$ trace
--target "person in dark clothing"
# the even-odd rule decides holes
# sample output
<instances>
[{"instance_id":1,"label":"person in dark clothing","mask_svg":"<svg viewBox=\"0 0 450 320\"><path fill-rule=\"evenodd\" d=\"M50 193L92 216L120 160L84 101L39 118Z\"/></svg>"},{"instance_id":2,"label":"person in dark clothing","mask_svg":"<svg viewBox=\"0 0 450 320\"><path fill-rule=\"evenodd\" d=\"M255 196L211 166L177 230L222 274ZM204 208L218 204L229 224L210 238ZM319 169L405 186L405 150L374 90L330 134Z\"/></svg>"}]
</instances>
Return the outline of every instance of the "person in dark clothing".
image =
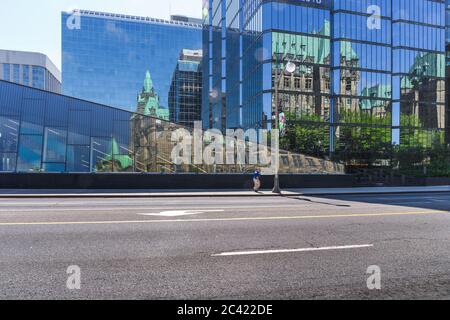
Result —
<instances>
[{"instance_id":1,"label":"person in dark clothing","mask_svg":"<svg viewBox=\"0 0 450 320\"><path fill-rule=\"evenodd\" d=\"M254 188L252 189L256 192L259 192L261 185L261 179L260 181L261 174L259 170L260 169L256 169L253 175Z\"/></svg>"}]
</instances>

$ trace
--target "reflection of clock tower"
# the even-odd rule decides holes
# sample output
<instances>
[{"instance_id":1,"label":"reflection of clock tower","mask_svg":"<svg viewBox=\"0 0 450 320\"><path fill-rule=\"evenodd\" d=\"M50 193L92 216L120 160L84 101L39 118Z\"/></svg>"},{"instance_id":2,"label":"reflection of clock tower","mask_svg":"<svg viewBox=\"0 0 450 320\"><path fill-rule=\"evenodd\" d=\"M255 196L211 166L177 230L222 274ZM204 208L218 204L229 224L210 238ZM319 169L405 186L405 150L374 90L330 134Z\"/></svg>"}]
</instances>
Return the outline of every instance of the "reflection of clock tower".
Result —
<instances>
[{"instance_id":1,"label":"reflection of clock tower","mask_svg":"<svg viewBox=\"0 0 450 320\"><path fill-rule=\"evenodd\" d=\"M165 120L169 120L169 113L168 109L161 108L159 101L159 97L154 88L152 78L151 80L151 75L149 71L147 71L146 76L144 81L144 85L141 93L138 97L138 101L137 112L138 113L158 118Z\"/></svg>"}]
</instances>

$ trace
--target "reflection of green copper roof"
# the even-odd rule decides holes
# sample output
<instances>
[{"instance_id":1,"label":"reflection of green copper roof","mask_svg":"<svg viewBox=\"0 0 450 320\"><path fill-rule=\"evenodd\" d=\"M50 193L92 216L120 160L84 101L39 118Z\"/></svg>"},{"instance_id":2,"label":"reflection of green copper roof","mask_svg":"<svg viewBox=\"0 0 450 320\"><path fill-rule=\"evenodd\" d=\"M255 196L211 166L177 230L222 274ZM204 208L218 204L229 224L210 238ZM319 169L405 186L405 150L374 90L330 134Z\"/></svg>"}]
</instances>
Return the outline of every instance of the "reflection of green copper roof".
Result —
<instances>
[{"instance_id":1,"label":"reflection of green copper roof","mask_svg":"<svg viewBox=\"0 0 450 320\"><path fill-rule=\"evenodd\" d=\"M328 20L324 20L324 26L321 31L318 32L318 34L325 36L329 36L331 35L331 31L330 22Z\"/></svg>"},{"instance_id":2,"label":"reflection of green copper roof","mask_svg":"<svg viewBox=\"0 0 450 320\"><path fill-rule=\"evenodd\" d=\"M401 89L412 89L414 86L413 82L416 80L420 81L420 77L445 77L445 55L441 54L433 53L428 53L424 54L419 54L415 57L414 62L409 70L409 75L401 77Z\"/></svg>"},{"instance_id":3,"label":"reflection of green copper roof","mask_svg":"<svg viewBox=\"0 0 450 320\"><path fill-rule=\"evenodd\" d=\"M322 40L320 44L319 49L319 61L325 61L325 60L330 54L330 41L326 40ZM325 20L323 29L318 33L322 35L329 36L330 34L330 22L327 20Z\"/></svg>"},{"instance_id":4,"label":"reflection of green copper roof","mask_svg":"<svg viewBox=\"0 0 450 320\"><path fill-rule=\"evenodd\" d=\"M119 146L115 138L113 138L110 147L108 151L108 155L105 160L112 161L113 157L116 162L120 165L121 169L125 169L129 168L133 166L133 159L127 154L121 154Z\"/></svg>"},{"instance_id":5,"label":"reflection of green copper roof","mask_svg":"<svg viewBox=\"0 0 450 320\"><path fill-rule=\"evenodd\" d=\"M429 53L425 53L427 54L417 56L413 65L411 68L410 72L423 76L445 77L445 57L443 54Z\"/></svg>"},{"instance_id":6,"label":"reflection of green copper roof","mask_svg":"<svg viewBox=\"0 0 450 320\"><path fill-rule=\"evenodd\" d=\"M157 109L156 113L156 117L164 120L169 120L169 116L170 114L168 109L162 108L158 108L160 109Z\"/></svg>"},{"instance_id":7,"label":"reflection of green copper roof","mask_svg":"<svg viewBox=\"0 0 450 320\"><path fill-rule=\"evenodd\" d=\"M340 52L342 57L346 57L345 58L346 61L357 60L359 61L359 57L358 56L353 48L351 43L347 41L341 41L340 44Z\"/></svg>"},{"instance_id":8,"label":"reflection of green copper roof","mask_svg":"<svg viewBox=\"0 0 450 320\"><path fill-rule=\"evenodd\" d=\"M133 162L132 158L127 155L115 155L114 158L115 161L119 163L122 169L125 169L130 168L133 166Z\"/></svg>"},{"instance_id":9,"label":"reflection of green copper roof","mask_svg":"<svg viewBox=\"0 0 450 320\"><path fill-rule=\"evenodd\" d=\"M401 89L412 89L413 87L413 85L409 76L403 76L401 79Z\"/></svg>"},{"instance_id":10,"label":"reflection of green copper roof","mask_svg":"<svg viewBox=\"0 0 450 320\"><path fill-rule=\"evenodd\" d=\"M385 85L378 85L368 88L364 88L361 93L362 96L366 97L379 98L390 99L391 97L391 86ZM380 105L384 105L384 101L380 100L368 99L361 99L360 105L361 109L369 109L380 106Z\"/></svg>"},{"instance_id":11,"label":"reflection of green copper roof","mask_svg":"<svg viewBox=\"0 0 450 320\"><path fill-rule=\"evenodd\" d=\"M149 115L152 113L152 109L157 110L159 109L159 100L157 95L148 97L148 99L145 105L144 111L144 115Z\"/></svg>"},{"instance_id":12,"label":"reflection of green copper roof","mask_svg":"<svg viewBox=\"0 0 450 320\"><path fill-rule=\"evenodd\" d=\"M324 64L326 59L330 56L330 40L325 38L301 35L295 35L291 34L274 32L272 35L272 52L282 54L290 54L304 57L304 59L309 58L313 58L312 62L317 63ZM323 29L317 33L319 34L324 35L329 35L330 31L330 22L325 20ZM286 46L282 45L286 42Z\"/></svg>"},{"instance_id":13,"label":"reflection of green copper roof","mask_svg":"<svg viewBox=\"0 0 450 320\"><path fill-rule=\"evenodd\" d=\"M152 82L150 71L148 71L147 70L146 75L144 82L144 90L146 93L150 93L152 91L153 87L153 80Z\"/></svg>"},{"instance_id":14,"label":"reflection of green copper roof","mask_svg":"<svg viewBox=\"0 0 450 320\"><path fill-rule=\"evenodd\" d=\"M150 71L147 71L144 82L144 86L142 92L138 97L138 112L142 113L147 116L152 116L160 118L160 119L169 120L169 110L162 107L160 105L159 97L154 88L154 85L151 76Z\"/></svg>"},{"instance_id":15,"label":"reflection of green copper roof","mask_svg":"<svg viewBox=\"0 0 450 320\"><path fill-rule=\"evenodd\" d=\"M371 97L383 98L390 99L391 97L391 87L388 85L377 85L368 88L364 88L361 93L362 96Z\"/></svg>"}]
</instances>

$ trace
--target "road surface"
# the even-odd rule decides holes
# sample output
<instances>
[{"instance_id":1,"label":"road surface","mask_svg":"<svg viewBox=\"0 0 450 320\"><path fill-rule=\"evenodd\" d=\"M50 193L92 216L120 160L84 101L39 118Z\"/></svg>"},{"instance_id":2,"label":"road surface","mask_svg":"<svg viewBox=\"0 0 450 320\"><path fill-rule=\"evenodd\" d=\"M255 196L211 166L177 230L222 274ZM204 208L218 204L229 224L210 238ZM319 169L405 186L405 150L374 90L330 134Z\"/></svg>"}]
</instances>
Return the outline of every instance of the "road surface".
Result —
<instances>
[{"instance_id":1,"label":"road surface","mask_svg":"<svg viewBox=\"0 0 450 320\"><path fill-rule=\"evenodd\" d=\"M450 299L450 193L423 194L331 196L325 197L168 198L136 199L71 198L63 199L0 199L0 299L401 299ZM368 290L367 280L371 275L366 272L370 266L378 266L381 271L381 290ZM80 267L80 289L70 290L67 285L69 266Z\"/></svg>"}]
</instances>

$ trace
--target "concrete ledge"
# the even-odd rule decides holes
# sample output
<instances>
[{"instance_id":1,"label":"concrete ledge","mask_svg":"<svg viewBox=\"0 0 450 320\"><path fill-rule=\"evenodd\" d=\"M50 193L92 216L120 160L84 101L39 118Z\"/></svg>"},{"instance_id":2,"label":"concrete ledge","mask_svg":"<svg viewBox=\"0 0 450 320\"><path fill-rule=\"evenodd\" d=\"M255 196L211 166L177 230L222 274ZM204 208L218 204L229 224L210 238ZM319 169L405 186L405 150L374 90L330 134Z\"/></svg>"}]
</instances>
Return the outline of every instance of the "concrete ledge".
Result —
<instances>
[{"instance_id":1,"label":"concrete ledge","mask_svg":"<svg viewBox=\"0 0 450 320\"><path fill-rule=\"evenodd\" d=\"M124 173L112 174L108 173L96 174L85 173L79 174L53 173L2 173L0 177L0 189L109 189L164 190L211 190L250 190L253 183L251 174L144 174ZM280 175L280 184L282 188L327 188L332 187L336 188L353 187L354 177L350 175L300 175ZM273 176L262 176L262 189L271 189L273 185Z\"/></svg>"}]
</instances>

